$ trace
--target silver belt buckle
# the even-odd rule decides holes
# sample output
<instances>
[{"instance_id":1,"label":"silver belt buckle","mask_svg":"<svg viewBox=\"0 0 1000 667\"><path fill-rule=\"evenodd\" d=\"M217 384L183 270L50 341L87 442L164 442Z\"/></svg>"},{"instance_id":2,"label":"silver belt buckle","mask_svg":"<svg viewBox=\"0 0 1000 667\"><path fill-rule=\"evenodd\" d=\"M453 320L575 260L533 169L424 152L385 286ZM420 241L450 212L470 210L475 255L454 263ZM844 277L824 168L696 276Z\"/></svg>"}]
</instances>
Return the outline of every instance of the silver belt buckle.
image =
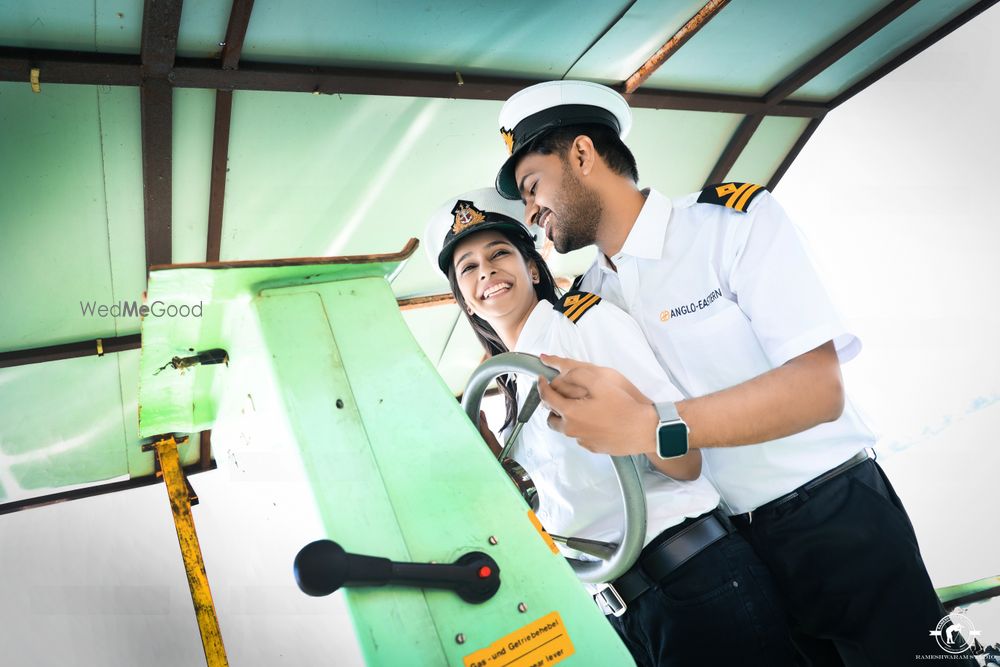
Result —
<instances>
[{"instance_id":1,"label":"silver belt buckle","mask_svg":"<svg viewBox=\"0 0 1000 667\"><path fill-rule=\"evenodd\" d=\"M608 616L621 617L627 610L627 605L613 586L609 584L605 589L603 589L595 596L599 607L604 615Z\"/></svg>"}]
</instances>

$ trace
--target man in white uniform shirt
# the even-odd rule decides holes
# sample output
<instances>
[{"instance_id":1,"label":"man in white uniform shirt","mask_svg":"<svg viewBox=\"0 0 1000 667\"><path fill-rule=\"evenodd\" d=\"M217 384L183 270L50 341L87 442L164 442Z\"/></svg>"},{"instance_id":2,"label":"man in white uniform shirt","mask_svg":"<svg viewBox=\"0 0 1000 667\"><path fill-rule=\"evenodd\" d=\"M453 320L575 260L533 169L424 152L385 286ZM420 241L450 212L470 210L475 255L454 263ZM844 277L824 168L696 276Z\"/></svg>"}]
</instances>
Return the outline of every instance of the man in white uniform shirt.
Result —
<instances>
[{"instance_id":1,"label":"man in white uniform shirt","mask_svg":"<svg viewBox=\"0 0 1000 667\"><path fill-rule=\"evenodd\" d=\"M876 440L844 395L839 365L857 354L861 343L845 328L817 276L799 234L770 193L753 183L721 183L673 201L653 190L639 190L635 160L622 141L632 116L624 99L609 88L585 82L559 81L535 85L514 95L501 109L500 124L510 155L498 174L496 188L505 197L526 201L525 223L541 225L560 253L595 244L601 252L573 287L597 293L634 316L670 379L687 397L675 404L636 399L625 380L614 371L561 358L544 360L563 372L551 385L540 382L543 401L552 411L548 424L592 450L619 455L701 448L707 474L719 490L731 518L771 570L792 618L797 647L810 664L888 665L911 664L914 655L938 652L929 634L944 614L927 574L908 517L882 471L866 453Z\"/></svg>"},{"instance_id":2,"label":"man in white uniform shirt","mask_svg":"<svg viewBox=\"0 0 1000 667\"><path fill-rule=\"evenodd\" d=\"M745 540L717 508L720 494L701 474L701 455L697 451L671 459L636 456L648 514L639 567L617 580L614 588L595 591L597 600L641 667L681 667L711 659L720 637L742 666L779 667L795 664L795 652L771 576ZM489 356L509 351L565 355L616 369L647 395L661 401L679 401L682 397L658 363L636 322L616 306L593 294L572 291L559 298L550 272L523 223L523 205L501 198L492 187L449 198L429 220L424 248L448 280L457 302ZM610 457L585 450L576 441L547 427L545 410L535 410L510 453L529 474L539 494L538 516L545 528L557 535L621 543L625 525L623 499ZM524 399L531 382L518 382L521 392L510 392L506 379L499 384L506 397L508 423L520 412L515 395Z\"/></svg>"}]
</instances>

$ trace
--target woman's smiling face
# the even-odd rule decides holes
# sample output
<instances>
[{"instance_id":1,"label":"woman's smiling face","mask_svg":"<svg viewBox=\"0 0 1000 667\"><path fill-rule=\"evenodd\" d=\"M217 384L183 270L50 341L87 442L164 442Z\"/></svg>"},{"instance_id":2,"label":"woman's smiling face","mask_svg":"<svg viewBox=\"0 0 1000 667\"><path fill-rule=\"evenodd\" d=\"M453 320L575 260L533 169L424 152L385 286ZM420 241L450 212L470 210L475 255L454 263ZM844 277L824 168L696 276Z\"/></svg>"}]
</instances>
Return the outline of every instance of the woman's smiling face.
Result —
<instances>
[{"instance_id":1,"label":"woman's smiling face","mask_svg":"<svg viewBox=\"0 0 1000 667\"><path fill-rule=\"evenodd\" d=\"M467 306L477 315L491 324L499 320L507 324L524 321L539 301L534 289L533 273L537 273L537 269L527 263L521 254L503 233L493 229L469 235L456 244L452 261L455 268L455 277Z\"/></svg>"}]
</instances>

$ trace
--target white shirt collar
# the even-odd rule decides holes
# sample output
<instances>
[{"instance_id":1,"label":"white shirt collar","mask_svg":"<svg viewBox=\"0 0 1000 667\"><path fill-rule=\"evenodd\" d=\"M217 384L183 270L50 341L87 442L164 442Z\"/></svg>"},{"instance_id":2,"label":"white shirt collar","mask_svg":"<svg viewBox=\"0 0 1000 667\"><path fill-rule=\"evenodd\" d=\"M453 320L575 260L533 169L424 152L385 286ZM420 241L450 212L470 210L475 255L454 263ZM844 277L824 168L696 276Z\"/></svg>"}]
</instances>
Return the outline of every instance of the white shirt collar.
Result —
<instances>
[{"instance_id":1,"label":"white shirt collar","mask_svg":"<svg viewBox=\"0 0 1000 667\"><path fill-rule=\"evenodd\" d=\"M632 257L644 259L658 259L662 257L666 227L672 212L672 204L669 198L652 189L645 189L646 200L620 251L612 260L617 262L615 258ZM603 253L598 253L597 263L600 268L606 270L613 270Z\"/></svg>"},{"instance_id":2,"label":"white shirt collar","mask_svg":"<svg viewBox=\"0 0 1000 667\"><path fill-rule=\"evenodd\" d=\"M538 302L527 319L519 335L513 351L526 351L530 352L539 348L543 342L543 338L550 329L552 316L557 314L552 303L543 299Z\"/></svg>"}]
</instances>

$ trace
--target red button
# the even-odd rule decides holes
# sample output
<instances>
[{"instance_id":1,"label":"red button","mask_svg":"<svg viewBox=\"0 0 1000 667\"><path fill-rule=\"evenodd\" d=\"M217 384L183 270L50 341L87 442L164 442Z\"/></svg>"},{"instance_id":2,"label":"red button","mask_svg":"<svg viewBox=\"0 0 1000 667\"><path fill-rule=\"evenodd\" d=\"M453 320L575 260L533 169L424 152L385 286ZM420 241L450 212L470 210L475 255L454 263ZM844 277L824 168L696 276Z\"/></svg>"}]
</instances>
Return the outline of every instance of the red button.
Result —
<instances>
[{"instance_id":1,"label":"red button","mask_svg":"<svg viewBox=\"0 0 1000 667\"><path fill-rule=\"evenodd\" d=\"M482 566L479 570L479 577L483 579L489 578L492 573L490 566Z\"/></svg>"}]
</instances>

